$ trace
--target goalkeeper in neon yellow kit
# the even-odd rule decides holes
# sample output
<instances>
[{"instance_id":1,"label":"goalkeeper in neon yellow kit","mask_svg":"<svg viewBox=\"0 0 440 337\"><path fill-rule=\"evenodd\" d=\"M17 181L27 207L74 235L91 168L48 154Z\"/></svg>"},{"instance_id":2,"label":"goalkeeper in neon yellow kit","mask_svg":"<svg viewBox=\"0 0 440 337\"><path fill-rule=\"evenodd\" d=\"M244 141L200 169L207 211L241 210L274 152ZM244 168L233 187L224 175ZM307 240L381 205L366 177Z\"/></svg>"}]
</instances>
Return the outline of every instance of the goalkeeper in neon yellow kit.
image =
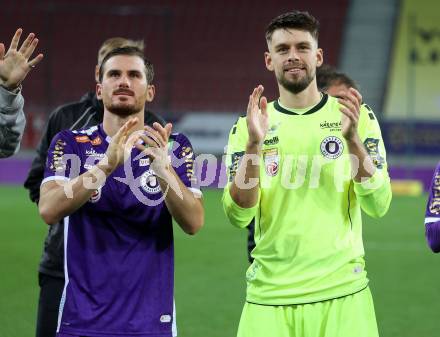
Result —
<instances>
[{"instance_id":1,"label":"goalkeeper in neon yellow kit","mask_svg":"<svg viewBox=\"0 0 440 337\"><path fill-rule=\"evenodd\" d=\"M318 21L306 12L293 11L279 16L270 23L266 31L268 50L265 54L266 68L275 73L279 89L279 99L269 103L262 95L263 87L258 85L250 96L246 117L238 120L231 130L228 146L228 168L229 182L223 194L223 205L231 224L244 228L255 217L255 249L251 252L254 261L247 271L247 295L238 331L238 337L377 337L378 333L374 309L365 268L362 230L361 209L370 216L379 217L385 215L391 201L391 191L384 146L379 126L375 116L356 90L351 89L338 99L319 92L316 83L316 68L323 63L323 52L318 47Z\"/></svg>"}]
</instances>

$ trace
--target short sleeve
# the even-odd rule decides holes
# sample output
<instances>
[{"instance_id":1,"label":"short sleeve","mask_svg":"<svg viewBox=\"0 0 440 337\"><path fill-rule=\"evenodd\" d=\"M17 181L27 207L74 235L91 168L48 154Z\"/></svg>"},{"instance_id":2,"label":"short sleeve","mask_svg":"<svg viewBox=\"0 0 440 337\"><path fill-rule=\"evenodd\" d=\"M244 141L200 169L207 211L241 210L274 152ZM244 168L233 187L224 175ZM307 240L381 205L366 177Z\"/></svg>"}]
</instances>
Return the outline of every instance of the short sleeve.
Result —
<instances>
[{"instance_id":1,"label":"short sleeve","mask_svg":"<svg viewBox=\"0 0 440 337\"><path fill-rule=\"evenodd\" d=\"M171 148L172 154L171 163L174 169L184 185L188 187L191 191L197 194L201 194L200 188L196 173L197 171L195 156L192 144L189 140L185 135L179 133L172 135L172 139Z\"/></svg>"},{"instance_id":2,"label":"short sleeve","mask_svg":"<svg viewBox=\"0 0 440 337\"><path fill-rule=\"evenodd\" d=\"M44 177L42 184L51 180L70 180L78 176L80 172L81 161L78 155L76 154L72 145L72 139L70 131L62 131L55 136L52 140L48 150L44 173Z\"/></svg>"}]
</instances>

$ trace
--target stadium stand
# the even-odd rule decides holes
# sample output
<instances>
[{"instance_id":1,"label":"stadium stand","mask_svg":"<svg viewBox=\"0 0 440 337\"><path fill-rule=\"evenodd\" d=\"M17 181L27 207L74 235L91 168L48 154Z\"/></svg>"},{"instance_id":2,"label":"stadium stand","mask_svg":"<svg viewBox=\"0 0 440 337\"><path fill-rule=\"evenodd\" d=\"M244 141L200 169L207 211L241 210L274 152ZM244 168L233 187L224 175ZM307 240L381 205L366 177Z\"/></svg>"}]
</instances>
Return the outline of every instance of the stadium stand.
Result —
<instances>
[{"instance_id":1,"label":"stadium stand","mask_svg":"<svg viewBox=\"0 0 440 337\"><path fill-rule=\"evenodd\" d=\"M151 108L173 120L188 111L234 112L241 113L245 108L250 90L258 83L264 83L269 98L274 98L275 90L271 73L265 71L263 55L265 49L264 28L271 18L285 11L293 9L293 2L284 0L271 4L261 1L238 1L208 2L200 0L184 1L168 0L153 4L144 4L134 1L121 1L90 2L83 0L58 2L21 0L22 1L8 1L1 7L6 19L0 27L0 39L7 39L18 24L27 30L35 31L41 38L41 47L46 56L39 70L39 76L34 76L26 84L27 113L33 117L27 128L24 147L34 146L37 141L48 112L56 106L77 99L87 90L94 90L93 73L96 51L103 39L114 36L121 36L145 40L148 57L152 60L156 68L157 97ZM295 9L308 10L320 19L322 28L320 42L325 51L326 62L337 65L348 0L334 1L331 7L323 6L328 2L321 0L296 3Z\"/></svg>"}]
</instances>

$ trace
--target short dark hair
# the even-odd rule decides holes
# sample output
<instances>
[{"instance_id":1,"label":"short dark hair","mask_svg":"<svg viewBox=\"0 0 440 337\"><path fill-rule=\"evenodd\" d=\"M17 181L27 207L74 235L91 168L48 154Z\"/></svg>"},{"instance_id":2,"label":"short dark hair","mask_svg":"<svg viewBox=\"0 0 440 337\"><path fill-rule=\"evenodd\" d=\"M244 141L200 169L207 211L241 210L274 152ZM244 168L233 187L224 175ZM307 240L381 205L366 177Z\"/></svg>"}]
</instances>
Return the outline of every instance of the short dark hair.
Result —
<instances>
[{"instance_id":1,"label":"short dark hair","mask_svg":"<svg viewBox=\"0 0 440 337\"><path fill-rule=\"evenodd\" d=\"M103 76L103 72L105 64L109 59L115 56L120 55L136 56L140 57L143 61L145 66L145 71L147 82L148 84L152 84L154 77L154 69L153 65L150 61L146 59L141 49L133 46L129 46L127 47L123 47L114 49L109 52L103 59L99 68L99 81L102 82Z\"/></svg>"},{"instance_id":2,"label":"short dark hair","mask_svg":"<svg viewBox=\"0 0 440 337\"><path fill-rule=\"evenodd\" d=\"M322 91L326 91L331 85L338 84L343 84L347 86L347 87L351 87L358 90L358 87L354 80L353 80L344 73L340 72L334 67L330 65L324 64L322 66L318 67L316 72L317 84L318 88Z\"/></svg>"},{"instance_id":3,"label":"short dark hair","mask_svg":"<svg viewBox=\"0 0 440 337\"><path fill-rule=\"evenodd\" d=\"M290 12L285 13L278 16L271 21L267 27L265 33L265 37L268 43L271 39L274 31L281 29L296 29L306 31L310 33L314 37L316 41L318 41L319 31L319 21L306 11L299 11L295 10Z\"/></svg>"}]
</instances>

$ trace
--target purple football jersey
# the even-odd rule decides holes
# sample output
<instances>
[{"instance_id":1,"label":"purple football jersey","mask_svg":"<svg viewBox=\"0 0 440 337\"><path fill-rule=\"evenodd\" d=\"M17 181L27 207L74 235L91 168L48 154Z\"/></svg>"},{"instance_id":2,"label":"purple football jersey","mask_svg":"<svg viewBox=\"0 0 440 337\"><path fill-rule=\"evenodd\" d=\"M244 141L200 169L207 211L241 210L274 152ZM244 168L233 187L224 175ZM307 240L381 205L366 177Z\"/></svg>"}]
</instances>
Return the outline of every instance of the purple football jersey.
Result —
<instances>
[{"instance_id":1,"label":"purple football jersey","mask_svg":"<svg viewBox=\"0 0 440 337\"><path fill-rule=\"evenodd\" d=\"M158 181L147 157L138 158L141 152L134 147L131 159L114 171L84 205L65 219L65 287L60 305L58 332L75 335L117 337L170 337L174 335L175 323L173 286L174 268L172 218L166 207ZM50 180L72 179L85 172L103 157L111 140L100 125L81 131L62 131L54 137L48 155L43 183ZM171 134L169 153L173 167L184 184L196 193L201 193L196 185L194 170L194 154L189 140L183 134Z\"/></svg>"},{"instance_id":2,"label":"purple football jersey","mask_svg":"<svg viewBox=\"0 0 440 337\"><path fill-rule=\"evenodd\" d=\"M431 249L435 252L440 252L440 162L436 169L434 174L429 192L429 197L426 210L425 217L425 230L426 238Z\"/></svg>"}]
</instances>

